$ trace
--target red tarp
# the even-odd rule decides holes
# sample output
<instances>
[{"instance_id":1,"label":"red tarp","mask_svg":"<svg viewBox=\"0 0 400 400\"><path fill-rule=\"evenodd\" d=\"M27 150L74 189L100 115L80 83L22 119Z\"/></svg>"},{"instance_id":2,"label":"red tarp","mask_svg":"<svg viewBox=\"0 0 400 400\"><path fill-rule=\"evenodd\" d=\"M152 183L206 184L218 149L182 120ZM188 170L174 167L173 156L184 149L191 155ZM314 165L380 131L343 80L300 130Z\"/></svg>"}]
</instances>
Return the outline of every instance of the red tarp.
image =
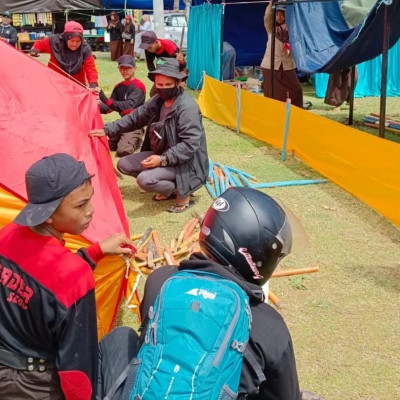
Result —
<instances>
[{"instance_id":1,"label":"red tarp","mask_svg":"<svg viewBox=\"0 0 400 400\"><path fill-rule=\"evenodd\" d=\"M91 226L81 236L75 237L65 236L67 246L74 251L93 242L99 241L114 233L124 233L129 236L129 228L108 147L107 138L89 138L89 130L103 126L95 96L85 88L12 47L0 41L0 74L1 78L0 93L0 227L12 221L24 204L21 198L26 200L26 195L24 178L26 170L36 161L47 155L63 152L85 162L88 172L95 175L92 179L94 194L92 202L95 211ZM99 339L112 328L122 294L126 287L125 264L120 257L105 257L98 265L94 273L96 284L96 296ZM130 304L134 312L138 312L139 299L136 294ZM137 274L131 270L132 280Z\"/></svg>"},{"instance_id":2,"label":"red tarp","mask_svg":"<svg viewBox=\"0 0 400 400\"><path fill-rule=\"evenodd\" d=\"M89 172L96 175L92 178L94 193L92 204L95 210L94 218L89 228L82 235L90 241L99 241L112 233L119 232L129 234L129 228L106 139L89 138L89 130L102 127L103 123L94 94L90 93L87 89L51 70L37 61L7 45L0 42L1 63L0 68L1 83L0 88L0 133L1 137L0 156L1 163L0 174L0 183L26 199L24 175L28 167L43 156L61 152L67 153L80 160L84 161Z\"/></svg>"}]
</instances>

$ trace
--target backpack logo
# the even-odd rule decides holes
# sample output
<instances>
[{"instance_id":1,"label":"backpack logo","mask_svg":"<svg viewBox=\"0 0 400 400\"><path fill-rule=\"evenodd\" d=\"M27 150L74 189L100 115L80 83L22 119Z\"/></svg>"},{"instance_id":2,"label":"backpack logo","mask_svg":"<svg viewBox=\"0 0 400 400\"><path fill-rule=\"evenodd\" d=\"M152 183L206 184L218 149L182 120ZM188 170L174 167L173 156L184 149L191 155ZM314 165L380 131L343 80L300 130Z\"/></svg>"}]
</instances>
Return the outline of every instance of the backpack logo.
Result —
<instances>
[{"instance_id":1,"label":"backpack logo","mask_svg":"<svg viewBox=\"0 0 400 400\"><path fill-rule=\"evenodd\" d=\"M229 210L230 208L230 206L228 202L223 198L218 198L213 202L212 207L212 208L216 210L216 211L225 212Z\"/></svg>"},{"instance_id":2,"label":"backpack logo","mask_svg":"<svg viewBox=\"0 0 400 400\"><path fill-rule=\"evenodd\" d=\"M187 294L195 296L203 296L204 299L209 299L214 300L216 297L216 293L212 293L202 289L195 288L185 293Z\"/></svg>"}]
</instances>

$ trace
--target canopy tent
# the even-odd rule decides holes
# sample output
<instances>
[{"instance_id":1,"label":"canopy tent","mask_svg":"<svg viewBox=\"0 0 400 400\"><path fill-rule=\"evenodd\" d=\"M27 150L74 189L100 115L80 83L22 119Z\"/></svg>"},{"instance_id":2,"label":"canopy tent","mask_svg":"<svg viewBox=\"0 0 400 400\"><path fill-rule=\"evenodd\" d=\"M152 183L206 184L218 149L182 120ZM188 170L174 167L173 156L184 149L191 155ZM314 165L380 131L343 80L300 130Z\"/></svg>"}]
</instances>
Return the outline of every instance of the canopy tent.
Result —
<instances>
[{"instance_id":1,"label":"canopy tent","mask_svg":"<svg viewBox=\"0 0 400 400\"><path fill-rule=\"evenodd\" d=\"M149 10L153 10L153 0L102 0L103 7L107 9L113 9L118 10L128 8L126 9ZM174 10L174 0L164 0L164 10ZM179 0L179 9L181 10L185 9L185 5L184 0Z\"/></svg>"},{"instance_id":2,"label":"canopy tent","mask_svg":"<svg viewBox=\"0 0 400 400\"><path fill-rule=\"evenodd\" d=\"M46 12L63 12L68 9L69 10L96 9L102 8L102 4L101 0L30 0L0 0L0 11L8 11L14 13L23 13Z\"/></svg>"},{"instance_id":3,"label":"canopy tent","mask_svg":"<svg viewBox=\"0 0 400 400\"><path fill-rule=\"evenodd\" d=\"M121 232L129 236L129 228L106 139L90 138L88 134L90 129L101 128L103 124L94 94L73 81L50 69L34 59L0 41L0 51L6 62L0 63L0 74L2 78L0 89L0 134L2 145L0 149L1 168L0 173L0 228L13 220L16 215L26 202L25 179L25 172L31 164L46 155L61 152L67 153L80 160L84 161L90 174L94 174L92 181L94 192L92 203L95 210L94 217L88 229L80 237L68 237L66 243L68 247L76 249L101 240L113 233ZM99 338L108 332L113 324L122 294L126 287L125 264L120 257L106 257L98 265L94 273L96 282L96 296L98 315Z\"/></svg>"}]
</instances>

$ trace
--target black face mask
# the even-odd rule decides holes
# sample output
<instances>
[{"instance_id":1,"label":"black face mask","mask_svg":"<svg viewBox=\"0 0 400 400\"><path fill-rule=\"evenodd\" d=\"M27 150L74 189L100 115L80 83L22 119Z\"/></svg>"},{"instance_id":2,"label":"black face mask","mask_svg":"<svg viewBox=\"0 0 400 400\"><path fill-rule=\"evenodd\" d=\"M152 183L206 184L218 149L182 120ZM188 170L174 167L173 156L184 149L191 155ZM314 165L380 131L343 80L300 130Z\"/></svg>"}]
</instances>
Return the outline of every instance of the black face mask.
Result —
<instances>
[{"instance_id":1,"label":"black face mask","mask_svg":"<svg viewBox=\"0 0 400 400\"><path fill-rule=\"evenodd\" d=\"M165 101L168 100L170 100L178 95L179 91L179 87L175 86L171 88L156 88L156 91L160 98Z\"/></svg>"}]
</instances>

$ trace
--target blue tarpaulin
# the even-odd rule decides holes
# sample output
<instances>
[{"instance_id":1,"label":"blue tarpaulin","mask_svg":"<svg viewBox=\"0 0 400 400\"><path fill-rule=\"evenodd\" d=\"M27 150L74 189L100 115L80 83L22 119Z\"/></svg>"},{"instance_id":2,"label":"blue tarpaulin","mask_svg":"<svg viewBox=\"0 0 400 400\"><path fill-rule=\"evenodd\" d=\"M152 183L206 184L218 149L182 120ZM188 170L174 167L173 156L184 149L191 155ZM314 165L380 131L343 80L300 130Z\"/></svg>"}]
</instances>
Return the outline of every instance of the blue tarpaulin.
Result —
<instances>
[{"instance_id":1,"label":"blue tarpaulin","mask_svg":"<svg viewBox=\"0 0 400 400\"><path fill-rule=\"evenodd\" d=\"M358 82L355 88L354 97L376 96L380 96L381 90L381 79L382 57L381 55L373 59L357 65L359 77ZM387 93L387 97L396 97L400 96L400 40L390 49L388 57ZM315 91L317 97L325 97L325 95L328 84L329 75L324 73L315 74Z\"/></svg>"},{"instance_id":2,"label":"blue tarpaulin","mask_svg":"<svg viewBox=\"0 0 400 400\"><path fill-rule=\"evenodd\" d=\"M349 29L341 11L339 3L322 3L318 2L302 3L287 6L287 19L289 30L291 47L298 69L304 72L332 72L350 67L374 58L382 53L382 42L384 23L384 0L379 0L362 23L353 29ZM392 0L390 5L388 5L389 47L393 46L400 37L400 0Z\"/></svg>"}]
</instances>

